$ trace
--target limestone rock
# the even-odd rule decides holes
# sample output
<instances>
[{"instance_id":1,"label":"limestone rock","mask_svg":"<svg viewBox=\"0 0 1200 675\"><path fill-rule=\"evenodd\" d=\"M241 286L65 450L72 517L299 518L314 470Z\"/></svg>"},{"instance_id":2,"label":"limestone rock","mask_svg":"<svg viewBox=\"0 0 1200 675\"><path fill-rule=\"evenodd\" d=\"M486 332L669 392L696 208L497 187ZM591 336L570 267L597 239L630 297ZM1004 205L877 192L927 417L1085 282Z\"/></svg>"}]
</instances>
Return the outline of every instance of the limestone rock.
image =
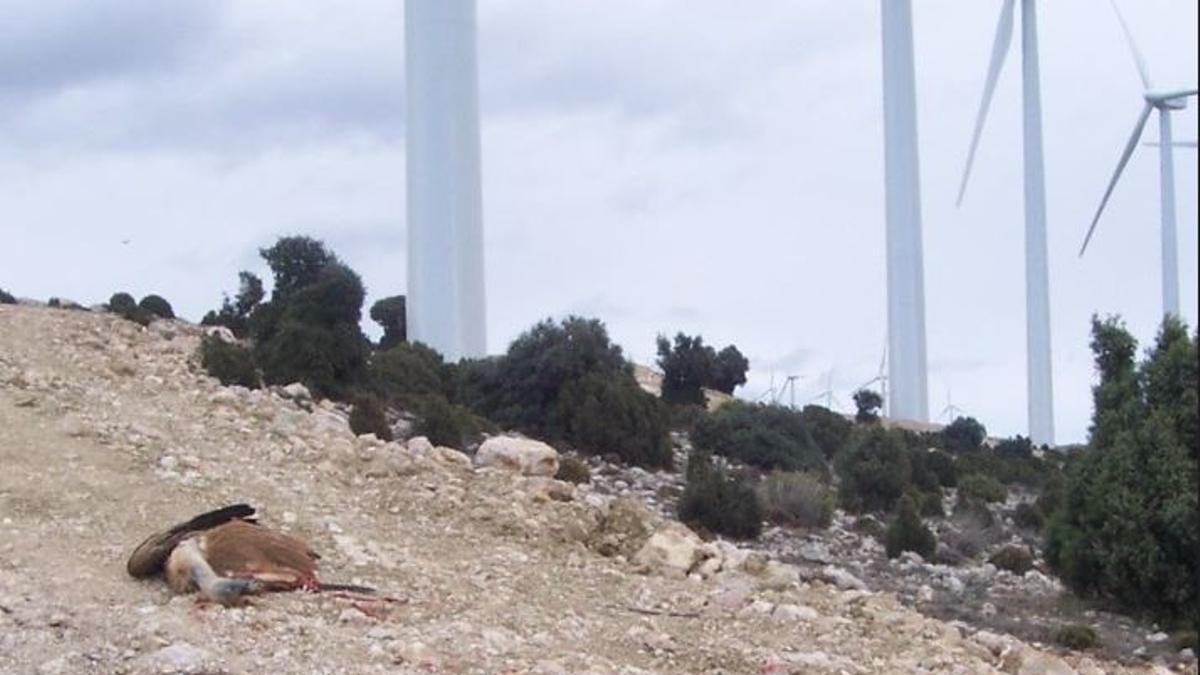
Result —
<instances>
[{"instance_id":1,"label":"limestone rock","mask_svg":"<svg viewBox=\"0 0 1200 675\"><path fill-rule=\"evenodd\" d=\"M654 533L634 557L634 562L649 571L680 577L686 576L698 560L701 540L687 527L677 523L667 523Z\"/></svg>"},{"instance_id":2,"label":"limestone rock","mask_svg":"<svg viewBox=\"0 0 1200 675\"><path fill-rule=\"evenodd\" d=\"M558 471L558 452L552 447L537 440L502 436L487 438L480 447L475 456L475 463L479 466L491 466L513 471L529 476L544 476L553 477Z\"/></svg>"}]
</instances>

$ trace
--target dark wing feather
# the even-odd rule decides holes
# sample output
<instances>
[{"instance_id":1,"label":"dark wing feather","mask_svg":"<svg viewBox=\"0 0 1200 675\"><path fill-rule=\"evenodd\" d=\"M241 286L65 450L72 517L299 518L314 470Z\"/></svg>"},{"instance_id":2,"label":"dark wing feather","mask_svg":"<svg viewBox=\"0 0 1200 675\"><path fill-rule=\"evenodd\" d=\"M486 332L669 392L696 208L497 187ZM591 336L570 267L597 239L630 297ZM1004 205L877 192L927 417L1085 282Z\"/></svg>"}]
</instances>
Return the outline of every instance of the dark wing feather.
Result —
<instances>
[{"instance_id":1,"label":"dark wing feather","mask_svg":"<svg viewBox=\"0 0 1200 675\"><path fill-rule=\"evenodd\" d=\"M208 530L233 520L252 520L255 513L255 508L242 502L201 514L164 532L157 533L144 540L132 553L127 563L127 570L130 575L136 578L152 576L160 572L171 552L179 542L194 532Z\"/></svg>"}]
</instances>

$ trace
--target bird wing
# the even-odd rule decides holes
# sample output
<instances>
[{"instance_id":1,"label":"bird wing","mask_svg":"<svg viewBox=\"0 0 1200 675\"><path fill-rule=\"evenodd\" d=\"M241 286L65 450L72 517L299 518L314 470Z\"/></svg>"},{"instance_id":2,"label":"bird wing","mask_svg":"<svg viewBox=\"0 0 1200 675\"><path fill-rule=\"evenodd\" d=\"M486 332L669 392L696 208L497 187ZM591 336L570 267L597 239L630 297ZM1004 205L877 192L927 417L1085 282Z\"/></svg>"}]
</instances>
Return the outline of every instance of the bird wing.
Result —
<instances>
[{"instance_id":1,"label":"bird wing","mask_svg":"<svg viewBox=\"0 0 1200 675\"><path fill-rule=\"evenodd\" d=\"M257 579L273 589L282 590L305 586L316 586L316 558L306 542L298 538L244 521L234 520L207 531L201 535L200 545L206 559L214 571L220 576Z\"/></svg>"},{"instance_id":2,"label":"bird wing","mask_svg":"<svg viewBox=\"0 0 1200 675\"><path fill-rule=\"evenodd\" d=\"M231 521L240 522L254 519L255 508L247 504L241 503L228 506L201 514L186 522L177 525L165 531L152 535L143 541L133 552L127 562L127 572L135 578L149 577L159 573L174 547L181 541L194 533L211 529Z\"/></svg>"}]
</instances>

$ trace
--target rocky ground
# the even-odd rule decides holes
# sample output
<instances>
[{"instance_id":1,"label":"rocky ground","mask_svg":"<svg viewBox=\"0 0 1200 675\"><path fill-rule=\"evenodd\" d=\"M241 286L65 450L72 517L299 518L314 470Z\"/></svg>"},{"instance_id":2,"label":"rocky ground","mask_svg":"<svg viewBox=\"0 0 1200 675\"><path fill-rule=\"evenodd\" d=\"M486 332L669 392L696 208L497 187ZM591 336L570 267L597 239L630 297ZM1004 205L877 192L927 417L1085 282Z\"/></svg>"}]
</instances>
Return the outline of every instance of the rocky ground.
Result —
<instances>
[{"instance_id":1,"label":"rocky ground","mask_svg":"<svg viewBox=\"0 0 1200 675\"><path fill-rule=\"evenodd\" d=\"M157 322L147 329L106 314L0 305L0 673L360 673L383 672L504 673L1038 673L1167 672L1162 664L1119 665L1098 655L1056 654L1007 635L925 616L902 603L903 594L877 590L869 567L846 572L866 582L867 591L834 574L814 575L755 551L722 543L705 543L644 505L637 487L575 486L534 475L540 465L477 466L478 459L413 438L403 445L352 436L343 410L328 403L313 404L301 390L255 391L224 387L200 373L193 359L200 330L181 321ZM125 555L147 534L201 511L239 500L258 505L262 522L307 538L321 554L324 579L375 585L392 599L366 602L300 593L270 595L240 609L197 608L190 597L171 597L162 583L132 580L124 572Z\"/></svg>"},{"instance_id":2,"label":"rocky ground","mask_svg":"<svg viewBox=\"0 0 1200 675\"><path fill-rule=\"evenodd\" d=\"M1101 603L1083 601L1064 589L1040 557L1040 536L1014 526L1012 515L1019 503L1033 501L1035 495L1012 488L1007 503L990 506L996 522L986 535L987 544L979 554L950 563L924 560L912 552L889 561L879 538L873 532L885 526L871 515L858 518L837 509L830 529L816 530L770 527L759 541L745 544L798 567L801 577L841 583L845 588L860 588L891 593L908 608L967 628L1014 635L1035 644L1052 643L1053 632L1062 625L1086 625L1097 632L1098 644L1093 651L1109 659L1129 663L1152 661L1175 665L1195 663L1195 653L1177 650L1171 637L1155 625L1107 610ZM666 518L671 516L685 484L681 472L651 472L596 458L586 458L593 468L593 488L604 494L636 496ZM1035 553L1035 569L1021 575L1002 570L987 562L990 554L1011 543ZM926 519L940 538L962 537L963 525L949 517ZM952 512L956 492L951 488L945 498L947 514ZM686 438L675 438L681 457L690 450Z\"/></svg>"}]
</instances>

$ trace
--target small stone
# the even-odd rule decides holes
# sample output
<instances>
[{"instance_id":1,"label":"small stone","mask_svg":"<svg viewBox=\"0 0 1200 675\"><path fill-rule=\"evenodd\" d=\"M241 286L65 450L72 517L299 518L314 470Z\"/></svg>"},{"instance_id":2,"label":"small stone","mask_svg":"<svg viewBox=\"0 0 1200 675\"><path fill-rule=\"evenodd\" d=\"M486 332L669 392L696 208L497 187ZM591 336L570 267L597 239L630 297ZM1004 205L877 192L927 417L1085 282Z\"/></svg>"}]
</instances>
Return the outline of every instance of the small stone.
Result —
<instances>
[{"instance_id":1,"label":"small stone","mask_svg":"<svg viewBox=\"0 0 1200 675\"><path fill-rule=\"evenodd\" d=\"M819 613L814 609L810 607L791 604L779 604L774 609L771 615L776 618L793 621L813 621L819 617Z\"/></svg>"},{"instance_id":2,"label":"small stone","mask_svg":"<svg viewBox=\"0 0 1200 675\"><path fill-rule=\"evenodd\" d=\"M1147 641L1153 643L1159 643L1163 642L1167 640L1169 636L1164 632L1160 631L1149 635L1146 638Z\"/></svg>"}]
</instances>

